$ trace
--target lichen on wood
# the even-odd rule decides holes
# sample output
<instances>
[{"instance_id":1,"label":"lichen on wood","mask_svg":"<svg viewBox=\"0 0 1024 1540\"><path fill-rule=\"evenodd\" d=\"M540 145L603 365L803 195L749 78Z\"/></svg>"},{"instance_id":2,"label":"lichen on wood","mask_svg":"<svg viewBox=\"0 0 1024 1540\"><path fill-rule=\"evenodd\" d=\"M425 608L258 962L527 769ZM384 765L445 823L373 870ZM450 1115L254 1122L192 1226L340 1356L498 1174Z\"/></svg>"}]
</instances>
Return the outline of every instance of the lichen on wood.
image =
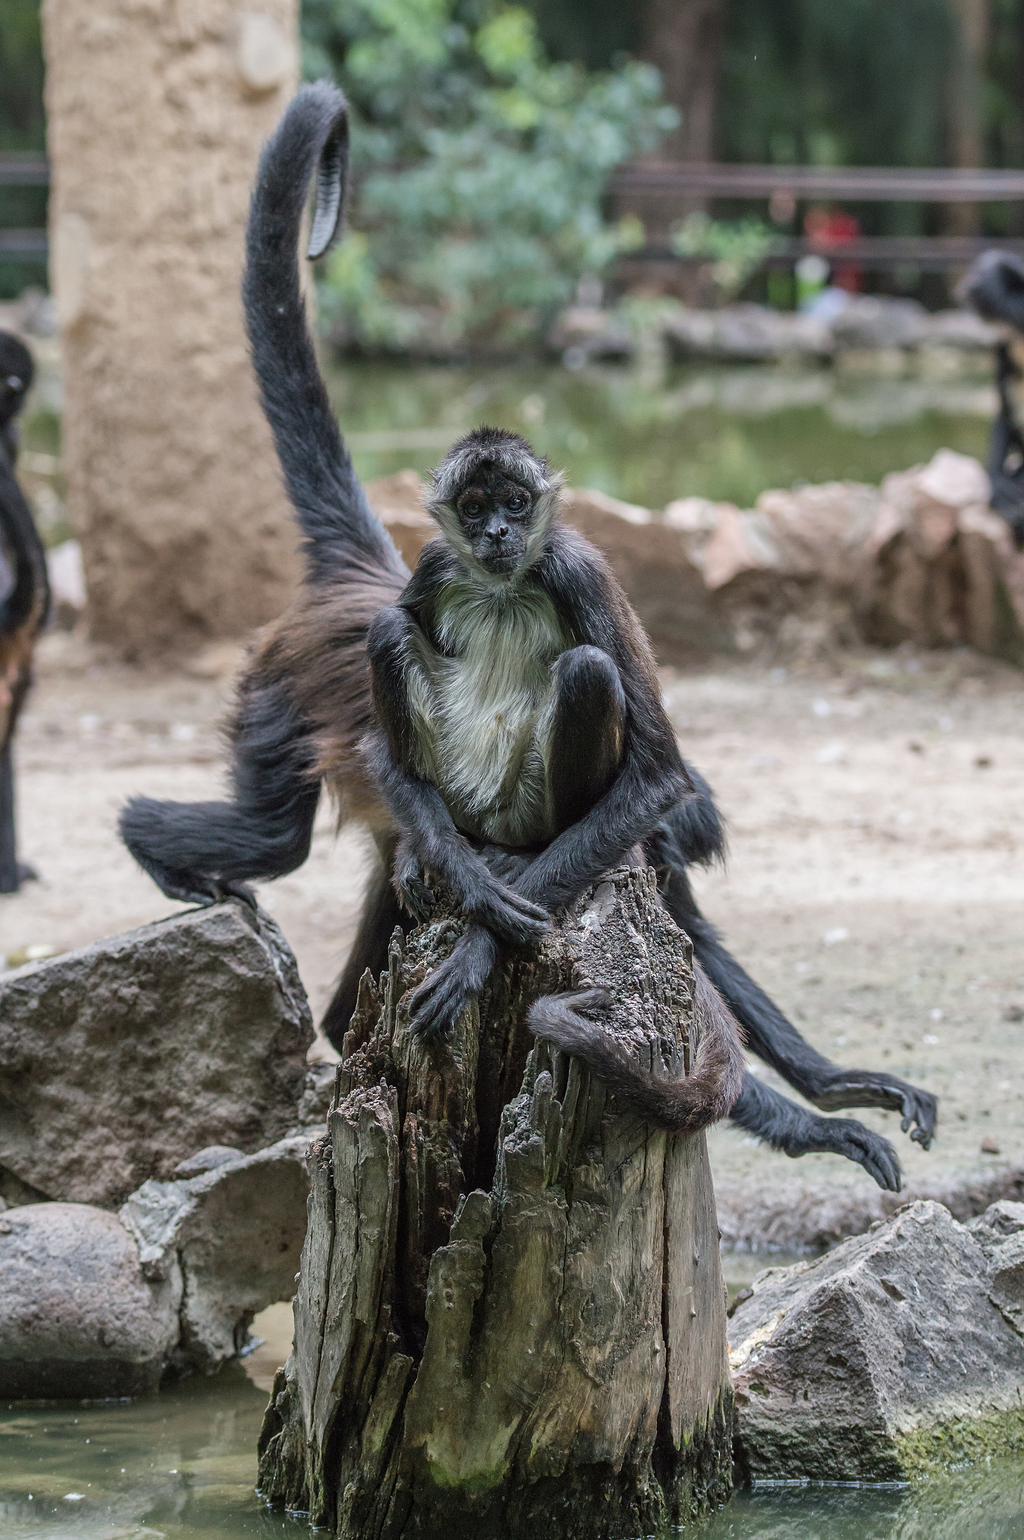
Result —
<instances>
[{"instance_id":1,"label":"lichen on wood","mask_svg":"<svg viewBox=\"0 0 1024 1540\"><path fill-rule=\"evenodd\" d=\"M463 925L446 910L404 939L396 931L385 975L363 979L325 1137L312 1149L309 1222L296 1303L294 1353L277 1376L260 1441L260 1490L266 1498L348 1538L516 1533L534 1523L550 1536L631 1536L699 1516L727 1497L730 1485L732 1404L714 1201L703 1135L669 1137L620 1105L584 1068L531 1038L524 1018L535 999L592 980L613 992L609 1029L666 1075L685 1072L693 1046L691 946L658 901L653 871L623 868L607 876L566 914L543 944L507 962L444 1044L419 1044L405 1029L404 997L450 950Z\"/></svg>"}]
</instances>

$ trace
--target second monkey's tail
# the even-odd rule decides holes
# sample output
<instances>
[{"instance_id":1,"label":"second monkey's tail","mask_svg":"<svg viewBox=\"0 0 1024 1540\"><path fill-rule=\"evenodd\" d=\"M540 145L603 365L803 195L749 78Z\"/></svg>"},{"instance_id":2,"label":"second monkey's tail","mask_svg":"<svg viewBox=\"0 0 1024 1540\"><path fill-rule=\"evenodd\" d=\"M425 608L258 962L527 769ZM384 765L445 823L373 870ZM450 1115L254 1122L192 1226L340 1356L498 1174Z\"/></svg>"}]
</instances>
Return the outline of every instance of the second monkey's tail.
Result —
<instances>
[{"instance_id":1,"label":"second monkey's tail","mask_svg":"<svg viewBox=\"0 0 1024 1540\"><path fill-rule=\"evenodd\" d=\"M345 578L382 577L400 585L409 573L383 526L371 511L336 422L317 363L300 285L297 248L310 182L316 172L317 198L308 255L312 260L325 254L338 235L343 211L348 161L347 106L342 92L327 80L300 88L261 154L248 220L243 297L247 329L264 409L273 432L287 490L303 532L309 579L315 583Z\"/></svg>"},{"instance_id":2,"label":"second monkey's tail","mask_svg":"<svg viewBox=\"0 0 1024 1540\"><path fill-rule=\"evenodd\" d=\"M615 1038L602 1022L580 1014L581 1010L598 1010L610 1001L603 989L543 997L531 1007L526 1021L532 1031L584 1062L596 1077L651 1124L674 1133L694 1133L725 1117L740 1094L743 1072L742 1036L739 1026L702 970L695 966L694 1017L699 1033L689 1075L674 1077L656 1074L639 1063L624 1043Z\"/></svg>"}]
</instances>

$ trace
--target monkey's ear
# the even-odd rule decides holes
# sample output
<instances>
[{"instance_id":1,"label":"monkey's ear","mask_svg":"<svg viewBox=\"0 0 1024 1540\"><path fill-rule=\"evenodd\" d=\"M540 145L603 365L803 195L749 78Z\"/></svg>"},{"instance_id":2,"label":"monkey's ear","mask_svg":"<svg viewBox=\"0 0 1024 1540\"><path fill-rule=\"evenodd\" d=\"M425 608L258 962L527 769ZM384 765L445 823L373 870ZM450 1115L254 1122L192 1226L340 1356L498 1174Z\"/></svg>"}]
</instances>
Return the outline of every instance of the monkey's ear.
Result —
<instances>
[{"instance_id":1,"label":"monkey's ear","mask_svg":"<svg viewBox=\"0 0 1024 1540\"><path fill-rule=\"evenodd\" d=\"M336 114L320 156L316 177L316 205L307 255L310 261L323 257L338 235L345 198L349 153L349 138L347 108L343 105Z\"/></svg>"}]
</instances>

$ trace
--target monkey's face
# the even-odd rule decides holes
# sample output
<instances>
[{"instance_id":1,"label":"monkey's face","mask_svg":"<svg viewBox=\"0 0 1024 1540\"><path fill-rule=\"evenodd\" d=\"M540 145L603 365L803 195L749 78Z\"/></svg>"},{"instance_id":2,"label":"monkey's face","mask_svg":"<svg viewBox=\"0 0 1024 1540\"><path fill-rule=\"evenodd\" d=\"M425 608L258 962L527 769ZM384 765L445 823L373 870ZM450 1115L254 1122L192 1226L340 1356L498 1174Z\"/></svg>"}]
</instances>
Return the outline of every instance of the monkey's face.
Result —
<instances>
[{"instance_id":1,"label":"monkey's face","mask_svg":"<svg viewBox=\"0 0 1024 1540\"><path fill-rule=\"evenodd\" d=\"M488 573L497 576L511 576L523 568L527 558L528 538L534 513L535 496L530 490L502 473L482 471L456 498L454 508L460 530L476 562Z\"/></svg>"}]
</instances>

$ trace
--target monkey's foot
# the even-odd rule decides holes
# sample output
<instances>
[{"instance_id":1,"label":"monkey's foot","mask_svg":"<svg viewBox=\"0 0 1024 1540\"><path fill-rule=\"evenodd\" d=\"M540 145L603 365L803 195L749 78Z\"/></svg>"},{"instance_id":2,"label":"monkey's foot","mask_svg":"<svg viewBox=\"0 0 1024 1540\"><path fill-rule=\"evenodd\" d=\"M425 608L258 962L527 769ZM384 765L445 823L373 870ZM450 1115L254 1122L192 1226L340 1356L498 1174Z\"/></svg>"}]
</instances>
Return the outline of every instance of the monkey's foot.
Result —
<instances>
[{"instance_id":1,"label":"monkey's foot","mask_svg":"<svg viewBox=\"0 0 1024 1540\"><path fill-rule=\"evenodd\" d=\"M935 1130L937 1115L937 1099L933 1094L913 1086L888 1073L853 1069L838 1071L819 1093L810 1097L816 1107L826 1111L856 1107L874 1106L902 1113L901 1129L925 1149L929 1149Z\"/></svg>"},{"instance_id":2,"label":"monkey's foot","mask_svg":"<svg viewBox=\"0 0 1024 1540\"><path fill-rule=\"evenodd\" d=\"M883 1190L900 1192L902 1184L902 1172L896 1152L890 1143L855 1120L845 1119L818 1118L810 1115L799 1131L787 1144L785 1153L794 1158L813 1152L836 1153L861 1165Z\"/></svg>"},{"instance_id":3,"label":"monkey's foot","mask_svg":"<svg viewBox=\"0 0 1024 1540\"><path fill-rule=\"evenodd\" d=\"M166 897L175 901L202 906L209 906L231 897L238 898L254 910L258 907L255 893L248 884L235 880L217 879L206 874L165 867L156 862L140 861Z\"/></svg>"}]
</instances>

